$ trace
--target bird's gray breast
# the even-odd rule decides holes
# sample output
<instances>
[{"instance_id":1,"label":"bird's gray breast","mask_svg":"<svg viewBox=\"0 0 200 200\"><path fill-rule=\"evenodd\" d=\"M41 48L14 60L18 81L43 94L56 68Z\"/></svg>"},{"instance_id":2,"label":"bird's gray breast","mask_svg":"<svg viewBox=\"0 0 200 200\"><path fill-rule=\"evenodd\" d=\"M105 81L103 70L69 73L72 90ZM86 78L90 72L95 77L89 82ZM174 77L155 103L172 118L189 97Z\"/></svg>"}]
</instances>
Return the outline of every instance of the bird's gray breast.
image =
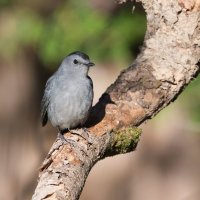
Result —
<instances>
[{"instance_id":1,"label":"bird's gray breast","mask_svg":"<svg viewBox=\"0 0 200 200\"><path fill-rule=\"evenodd\" d=\"M71 128L75 128L76 126L84 124L87 119L90 110L92 105L93 95L93 89L91 84L91 80L86 77L82 78L78 77L71 77L67 78L63 77L58 77L60 78L55 80L56 82L50 98L50 103L48 109L48 115L51 122L53 126L58 127L61 129Z\"/></svg>"}]
</instances>

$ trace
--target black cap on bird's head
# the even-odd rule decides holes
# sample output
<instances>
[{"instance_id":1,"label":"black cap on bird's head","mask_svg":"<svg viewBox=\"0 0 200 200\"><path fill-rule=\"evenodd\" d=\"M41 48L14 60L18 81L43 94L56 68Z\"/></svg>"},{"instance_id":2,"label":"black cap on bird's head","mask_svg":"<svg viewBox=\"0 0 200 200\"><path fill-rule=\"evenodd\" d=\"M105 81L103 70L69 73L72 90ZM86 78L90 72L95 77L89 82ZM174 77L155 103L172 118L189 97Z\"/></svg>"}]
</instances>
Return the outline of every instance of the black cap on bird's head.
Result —
<instances>
[{"instance_id":1,"label":"black cap on bird's head","mask_svg":"<svg viewBox=\"0 0 200 200\"><path fill-rule=\"evenodd\" d=\"M86 54L80 51L75 51L71 53L67 56L76 55L77 55L81 57L86 60L89 60L89 56Z\"/></svg>"}]
</instances>

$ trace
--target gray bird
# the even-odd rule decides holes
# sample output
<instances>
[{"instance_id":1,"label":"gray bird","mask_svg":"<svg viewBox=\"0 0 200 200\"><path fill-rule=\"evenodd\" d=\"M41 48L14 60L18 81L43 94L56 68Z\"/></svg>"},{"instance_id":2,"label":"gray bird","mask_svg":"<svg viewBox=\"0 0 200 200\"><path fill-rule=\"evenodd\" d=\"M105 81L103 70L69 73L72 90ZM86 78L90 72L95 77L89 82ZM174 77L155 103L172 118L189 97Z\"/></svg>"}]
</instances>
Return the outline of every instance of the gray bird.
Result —
<instances>
[{"instance_id":1,"label":"gray bird","mask_svg":"<svg viewBox=\"0 0 200 200\"><path fill-rule=\"evenodd\" d=\"M92 106L93 96L93 84L91 79L88 75L89 68L95 65L91 62L88 55L79 51L77 51L72 53L65 57L57 71L49 78L46 84L43 98L41 104L41 112L42 126L45 126L48 120L49 119L54 127L58 127L61 139L64 139L63 132L67 130L73 129L84 124L87 119Z\"/></svg>"}]
</instances>

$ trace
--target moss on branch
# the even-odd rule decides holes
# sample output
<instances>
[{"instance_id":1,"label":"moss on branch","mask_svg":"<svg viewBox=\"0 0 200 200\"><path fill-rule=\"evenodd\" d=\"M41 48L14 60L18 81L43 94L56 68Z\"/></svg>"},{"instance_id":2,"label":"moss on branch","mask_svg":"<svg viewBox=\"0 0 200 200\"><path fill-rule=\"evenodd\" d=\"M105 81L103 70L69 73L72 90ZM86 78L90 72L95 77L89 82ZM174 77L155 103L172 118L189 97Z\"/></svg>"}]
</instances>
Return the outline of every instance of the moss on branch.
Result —
<instances>
[{"instance_id":1,"label":"moss on branch","mask_svg":"<svg viewBox=\"0 0 200 200\"><path fill-rule=\"evenodd\" d=\"M134 126L130 126L119 130L115 132L114 133L114 137L110 147L107 151L106 154L106 156L112 156L116 154L118 154L127 153L132 151L135 150L136 147L139 141L139 139L142 133L142 129L138 128Z\"/></svg>"}]
</instances>

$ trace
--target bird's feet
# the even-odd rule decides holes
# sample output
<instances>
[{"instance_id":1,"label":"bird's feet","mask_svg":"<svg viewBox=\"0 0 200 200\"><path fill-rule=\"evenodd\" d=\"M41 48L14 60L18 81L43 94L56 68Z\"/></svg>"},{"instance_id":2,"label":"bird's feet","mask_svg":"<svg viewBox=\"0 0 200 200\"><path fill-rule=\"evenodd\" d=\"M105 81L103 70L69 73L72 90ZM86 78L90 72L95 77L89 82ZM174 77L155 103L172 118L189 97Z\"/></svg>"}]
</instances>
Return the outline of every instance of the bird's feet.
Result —
<instances>
[{"instance_id":1,"label":"bird's feet","mask_svg":"<svg viewBox=\"0 0 200 200\"><path fill-rule=\"evenodd\" d=\"M73 146L74 148L76 146L74 141L72 139L66 138L65 138L63 134L59 131L58 136L57 137L61 140L63 144L69 144Z\"/></svg>"},{"instance_id":2,"label":"bird's feet","mask_svg":"<svg viewBox=\"0 0 200 200\"><path fill-rule=\"evenodd\" d=\"M83 128L81 129L77 129L69 130L71 133L79 136L88 142L88 144L92 144L92 141L90 137L90 134L87 128Z\"/></svg>"}]
</instances>

